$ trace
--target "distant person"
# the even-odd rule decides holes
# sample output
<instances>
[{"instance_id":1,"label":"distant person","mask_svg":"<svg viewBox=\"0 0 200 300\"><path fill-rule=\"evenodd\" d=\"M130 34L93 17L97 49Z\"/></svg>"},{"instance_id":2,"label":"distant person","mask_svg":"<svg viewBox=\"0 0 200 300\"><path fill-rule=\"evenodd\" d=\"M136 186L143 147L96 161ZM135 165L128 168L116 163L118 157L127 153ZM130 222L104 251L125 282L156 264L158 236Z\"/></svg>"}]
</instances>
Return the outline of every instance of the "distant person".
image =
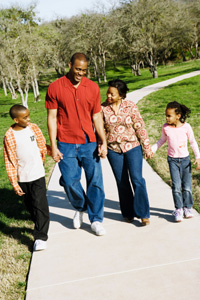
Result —
<instances>
[{"instance_id":1,"label":"distant person","mask_svg":"<svg viewBox=\"0 0 200 300\"><path fill-rule=\"evenodd\" d=\"M102 105L102 110L108 147L108 152L107 156L115 177L117 183L120 205L122 214L126 221L131 222L133 221L134 217L141 219L142 225L146 225L150 224L150 219L149 203L145 181L142 175L143 158L142 147L146 158L151 158L153 154L151 149L147 132L145 128L145 125L136 105L131 101L125 99L127 91L129 90L125 82L119 79L116 79L108 82L109 87L107 91L107 100Z\"/></svg>"},{"instance_id":2,"label":"distant person","mask_svg":"<svg viewBox=\"0 0 200 300\"><path fill-rule=\"evenodd\" d=\"M46 97L46 107L48 111L48 127L52 150L52 156L55 161L59 162L59 166L61 173L60 183L64 188L69 200L76 211L73 221L73 226L77 229L81 227L83 220L83 213L87 210L92 229L98 236L105 235L105 230L102 225L103 219L103 215L104 199L105 199L101 166L100 157L105 157L107 153L107 147L103 125L101 110L100 91L97 84L85 77L87 70L88 60L85 54L81 53L75 53L72 57L69 63L69 72L64 76L49 85ZM85 172L87 185L87 192L84 191L80 182L82 169L83 168ZM97 148L96 135L97 134L102 144Z\"/></svg>"},{"instance_id":3,"label":"distant person","mask_svg":"<svg viewBox=\"0 0 200 300\"><path fill-rule=\"evenodd\" d=\"M44 166L45 155L47 152L47 148L45 139L41 131L38 126L30 122L29 110L24 106L16 104L10 108L10 116L15 122L7 131L4 138L4 155L7 173L10 181L16 194L20 196L24 196L25 205L30 213L35 226L33 235L35 240L33 248L34 251L42 250L46 249L46 242L48 238L49 220L49 210L46 195L45 173Z\"/></svg>"},{"instance_id":4,"label":"distant person","mask_svg":"<svg viewBox=\"0 0 200 300\"><path fill-rule=\"evenodd\" d=\"M167 123L163 124L161 139L155 144L152 147L153 152L155 153L157 149L161 147L167 140L168 144L168 161L169 167L172 183L172 191L175 208L174 214L176 222L180 222L183 220L183 216L186 218L190 218L194 216L191 209L193 205L192 189L191 178L191 163L189 154L187 146L188 139L194 152L196 158L195 163L197 165L196 170L200 169L200 154L198 146L194 136L194 134L190 124L184 122L191 112L189 108L184 105L175 101L167 104L166 111L165 111Z\"/></svg>"}]
</instances>

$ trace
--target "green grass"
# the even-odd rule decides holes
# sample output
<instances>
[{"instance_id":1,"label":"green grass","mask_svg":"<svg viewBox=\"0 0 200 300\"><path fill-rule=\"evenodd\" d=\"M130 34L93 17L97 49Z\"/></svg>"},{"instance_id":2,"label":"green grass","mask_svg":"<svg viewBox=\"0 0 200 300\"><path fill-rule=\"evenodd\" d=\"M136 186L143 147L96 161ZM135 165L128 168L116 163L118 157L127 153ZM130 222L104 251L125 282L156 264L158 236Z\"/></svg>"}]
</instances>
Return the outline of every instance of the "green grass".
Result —
<instances>
[{"instance_id":1,"label":"green grass","mask_svg":"<svg viewBox=\"0 0 200 300\"><path fill-rule=\"evenodd\" d=\"M0 278L0 298L6 300L23 299L25 294L26 278L30 262L33 242L32 232L33 226L29 215L26 211L21 197L15 195L10 184L6 173L3 156L3 146L1 142L0 151L0 191L1 195L0 208L0 258L1 262ZM140 101L139 108L146 123L152 144L160 137L161 128L165 120L164 114L166 103L172 100L177 100L187 105L193 110L189 122L193 128L199 144L200 142L198 119L200 110L198 98L200 93L200 85L199 76L176 84L153 94ZM107 80L119 78L125 81L131 91L174 77L200 69L200 59L188 62L168 65L158 67L159 78L153 79L148 69L141 69L141 76L137 77L133 76L130 69L127 65L121 62L114 71L112 65L108 63ZM46 120L46 112L44 100L48 84L56 79L56 73L49 70L41 75L40 82L41 102L34 103L33 95L30 91L28 102L31 118L31 122L36 123L41 129L48 143L49 141ZM9 115L9 110L12 105L20 102L20 97L16 100L12 100L9 94L6 98L0 88L0 137L2 142L5 133L9 126L13 123ZM166 174L162 176L158 163L166 161L166 146L165 146L157 152L154 159L150 161L151 164L168 183L171 183ZM48 180L54 163L51 158L47 158L45 166L47 180ZM107 83L101 82L100 87L102 101L106 100ZM193 170L193 178L199 186L199 173Z\"/></svg>"},{"instance_id":2,"label":"green grass","mask_svg":"<svg viewBox=\"0 0 200 300\"><path fill-rule=\"evenodd\" d=\"M3 153L3 137L6 131L13 122L9 115L9 110L11 106L17 103L21 103L20 98L12 101L9 94L6 98L3 94L3 90L0 90L0 136L1 140L0 153L0 166L1 170L0 175L0 192L1 196L0 207L0 276L0 298L5 300L24 299L26 284L26 278L31 258L33 241L33 224L28 213L25 208L23 201L23 199L15 194L9 182L5 168ZM46 116L47 116L44 102L47 86L40 88L41 96L41 102L34 103L33 93L29 92L29 98L28 102L31 118L31 122L38 124L49 144L48 132L46 122ZM46 176L47 182L50 175L53 164L53 160L47 156L45 166ZM55 76L52 80L56 79Z\"/></svg>"},{"instance_id":3,"label":"green grass","mask_svg":"<svg viewBox=\"0 0 200 300\"><path fill-rule=\"evenodd\" d=\"M114 71L112 65L108 63L107 79L109 80L118 78L125 81L127 84L130 92L144 87L159 82L175 77L198 70L200 70L200 60L195 60L191 61L175 64L172 63L165 66L158 66L158 72L159 78L153 79L151 74L148 68L141 69L141 76L134 76L131 72L130 68L128 68L126 64L120 64ZM102 102L106 99L106 92L108 87L107 83L101 82L100 86Z\"/></svg>"}]
</instances>

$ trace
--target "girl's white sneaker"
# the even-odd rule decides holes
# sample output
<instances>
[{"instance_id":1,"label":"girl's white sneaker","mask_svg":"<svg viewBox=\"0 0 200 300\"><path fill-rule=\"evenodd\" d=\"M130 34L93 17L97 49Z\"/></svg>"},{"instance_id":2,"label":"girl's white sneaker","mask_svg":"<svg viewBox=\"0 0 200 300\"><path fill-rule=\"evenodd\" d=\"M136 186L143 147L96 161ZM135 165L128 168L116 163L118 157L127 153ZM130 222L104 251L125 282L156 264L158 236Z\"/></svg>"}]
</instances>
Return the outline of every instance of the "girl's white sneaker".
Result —
<instances>
[{"instance_id":1,"label":"girl's white sneaker","mask_svg":"<svg viewBox=\"0 0 200 300\"><path fill-rule=\"evenodd\" d=\"M180 209L176 209L173 213L173 214L175 217L175 221L177 222L181 222L183 219L183 209L182 208Z\"/></svg>"},{"instance_id":2,"label":"girl's white sneaker","mask_svg":"<svg viewBox=\"0 0 200 300\"><path fill-rule=\"evenodd\" d=\"M184 207L184 217L187 218L192 218L193 217L192 210L186 207Z\"/></svg>"}]
</instances>

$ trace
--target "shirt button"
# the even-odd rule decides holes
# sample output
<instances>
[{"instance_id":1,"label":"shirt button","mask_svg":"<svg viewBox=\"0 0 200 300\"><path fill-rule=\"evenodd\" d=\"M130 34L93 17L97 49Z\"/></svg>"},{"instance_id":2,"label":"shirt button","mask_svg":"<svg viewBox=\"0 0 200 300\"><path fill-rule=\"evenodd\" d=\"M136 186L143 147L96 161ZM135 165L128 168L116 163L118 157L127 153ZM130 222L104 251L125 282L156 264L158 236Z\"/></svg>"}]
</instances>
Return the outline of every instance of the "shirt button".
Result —
<instances>
[{"instance_id":1,"label":"shirt button","mask_svg":"<svg viewBox=\"0 0 200 300\"><path fill-rule=\"evenodd\" d=\"M79 101L79 99L76 100Z\"/></svg>"}]
</instances>

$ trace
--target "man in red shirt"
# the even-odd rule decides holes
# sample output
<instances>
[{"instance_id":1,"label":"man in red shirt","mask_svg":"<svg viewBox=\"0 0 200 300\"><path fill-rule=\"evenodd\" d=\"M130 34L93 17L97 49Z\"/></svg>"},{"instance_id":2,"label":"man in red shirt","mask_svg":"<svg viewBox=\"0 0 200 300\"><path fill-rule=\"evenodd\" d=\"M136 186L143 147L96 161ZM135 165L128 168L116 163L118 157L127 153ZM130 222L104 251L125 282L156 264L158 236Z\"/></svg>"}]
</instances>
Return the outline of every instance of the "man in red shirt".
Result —
<instances>
[{"instance_id":1,"label":"man in red shirt","mask_svg":"<svg viewBox=\"0 0 200 300\"><path fill-rule=\"evenodd\" d=\"M83 220L83 212L87 209L92 230L98 235L105 235L105 230L102 225L103 217L103 209L105 196L104 192L100 156L103 158L107 156L107 146L101 112L100 90L97 84L85 77L87 69L88 60L85 54L81 53L75 53L72 57L69 64L69 72L64 76L49 85L46 97L46 107L48 111L48 127L52 150L52 156L55 161L59 163L59 167L62 175L60 179L60 183L64 188L68 198L76 211L73 221L74 228L80 228ZM80 183L82 167L86 173L87 188L87 192L85 193ZM101 142L98 148L97 146L96 137L94 128Z\"/></svg>"}]
</instances>

